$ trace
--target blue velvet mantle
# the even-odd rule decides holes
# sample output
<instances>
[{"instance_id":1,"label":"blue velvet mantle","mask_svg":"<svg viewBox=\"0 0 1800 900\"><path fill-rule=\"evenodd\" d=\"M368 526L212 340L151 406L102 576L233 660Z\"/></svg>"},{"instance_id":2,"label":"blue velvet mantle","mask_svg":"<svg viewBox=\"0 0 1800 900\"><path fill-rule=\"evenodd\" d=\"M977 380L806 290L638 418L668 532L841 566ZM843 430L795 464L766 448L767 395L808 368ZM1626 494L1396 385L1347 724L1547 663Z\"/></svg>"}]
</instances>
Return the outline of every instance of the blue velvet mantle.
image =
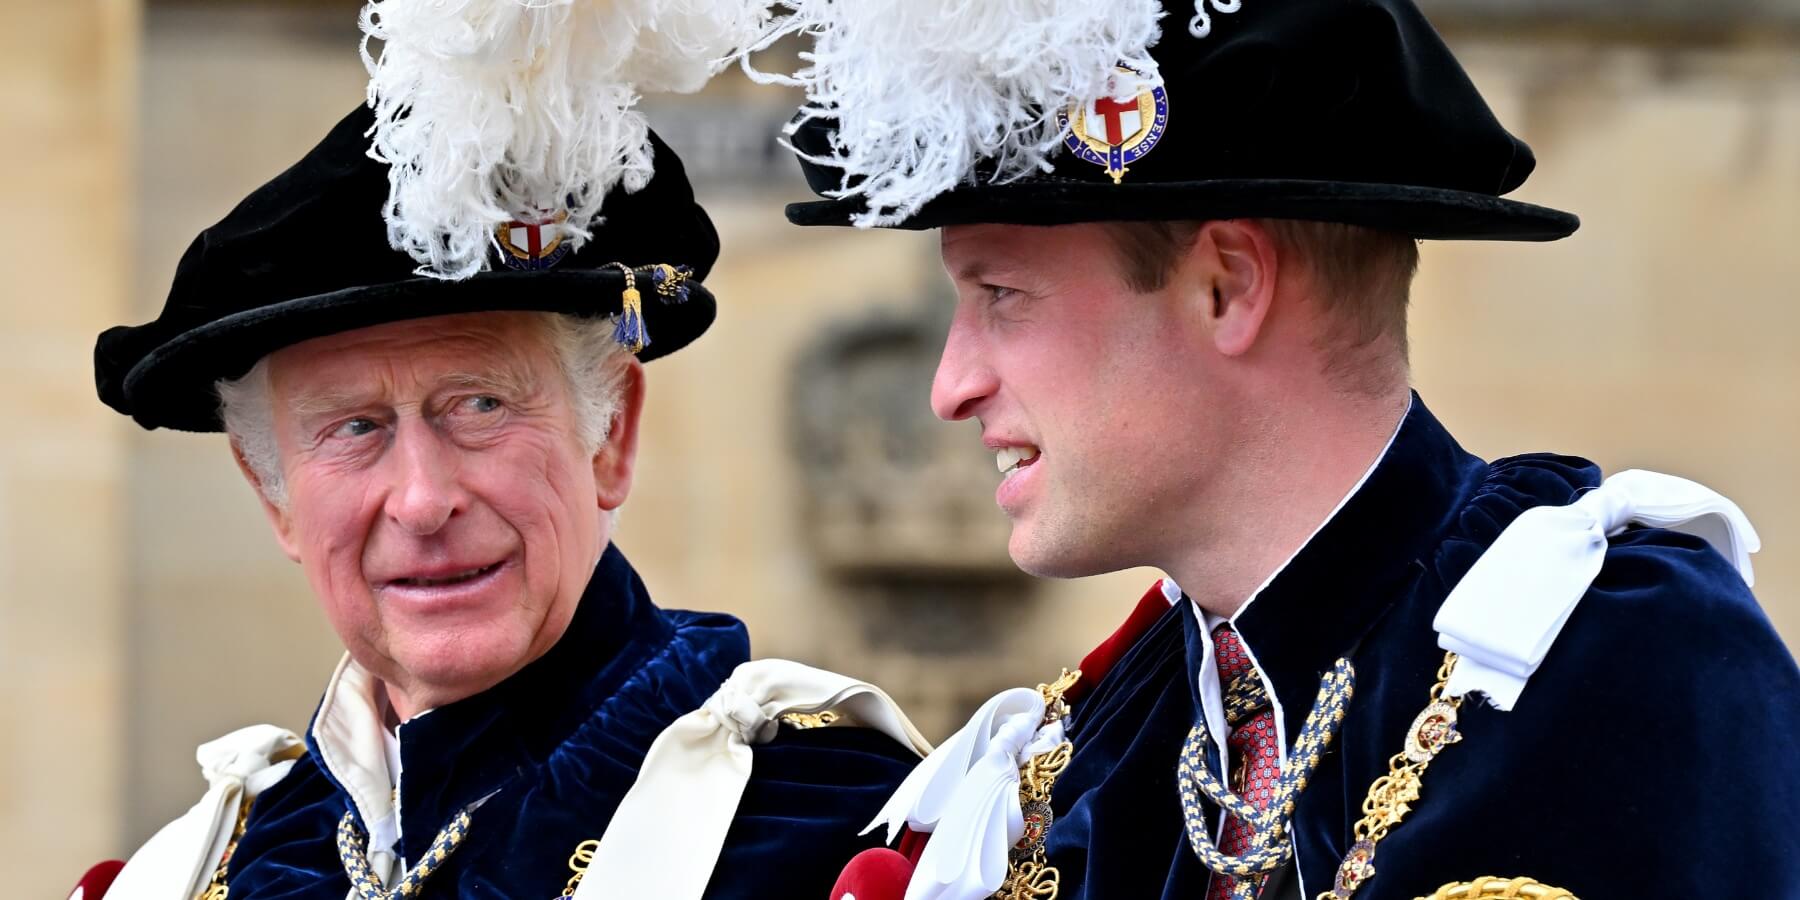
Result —
<instances>
[{"instance_id":1,"label":"blue velvet mantle","mask_svg":"<svg viewBox=\"0 0 1800 900\"><path fill-rule=\"evenodd\" d=\"M1465 740L1444 750L1423 778L1422 799L1377 849L1375 877L1356 894L1357 900L1407 900L1480 875L1532 877L1589 899L1796 896L1800 883L1800 671L1737 572L1702 541L1670 531L1637 528L1611 540L1603 569L1511 713L1465 702L1460 725ZM1235 621L1280 700L1287 735L1297 735L1324 671L1345 654L1356 664L1355 696L1333 746L1299 800L1294 817L1297 867L1307 900L1330 890L1369 784L1382 774L1423 705L1443 656L1430 623L1449 590L1512 519L1532 505L1568 503L1602 477L1594 464L1575 458L1537 454L1487 463L1464 452L1416 398L1393 445L1363 487ZM1055 789L1047 855L1062 873L1061 900L1138 900L1204 897L1210 875L1185 844L1175 782L1177 753L1199 709L1197 680L1204 638L1188 603L1175 604L1076 705L1071 726L1074 756Z\"/></svg>"},{"instance_id":2,"label":"blue velvet mantle","mask_svg":"<svg viewBox=\"0 0 1800 900\"><path fill-rule=\"evenodd\" d=\"M468 839L421 892L424 898L477 897L552 900L570 879L569 857L581 841L601 836L652 741L673 719L699 707L750 652L744 625L727 615L658 609L622 554L608 547L565 635L550 652L503 683L477 696L438 709L402 725L402 856L415 862L455 811L492 794L474 813ZM708 898L824 897L844 860L880 840L856 836L918 759L879 732L857 728L785 729L770 743L755 748L753 773L706 894ZM335 825L351 803L342 788L323 767L309 730L309 753L282 782L259 797L229 869L232 900L343 900L349 888L334 847Z\"/></svg>"}]
</instances>

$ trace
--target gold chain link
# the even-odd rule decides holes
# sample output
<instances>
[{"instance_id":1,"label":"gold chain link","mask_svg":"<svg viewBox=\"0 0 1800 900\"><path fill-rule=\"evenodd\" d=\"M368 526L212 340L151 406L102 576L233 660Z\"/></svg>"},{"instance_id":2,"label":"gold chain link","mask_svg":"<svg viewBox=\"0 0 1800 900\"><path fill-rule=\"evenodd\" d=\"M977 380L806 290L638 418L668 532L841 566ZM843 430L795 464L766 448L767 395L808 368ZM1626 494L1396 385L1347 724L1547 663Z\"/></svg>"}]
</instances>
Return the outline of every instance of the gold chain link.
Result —
<instances>
[{"instance_id":1,"label":"gold chain link","mask_svg":"<svg viewBox=\"0 0 1800 900\"><path fill-rule=\"evenodd\" d=\"M596 839L581 841L567 863L573 873L561 895L565 898L573 897L600 845L600 841Z\"/></svg>"},{"instance_id":2,"label":"gold chain link","mask_svg":"<svg viewBox=\"0 0 1800 900\"><path fill-rule=\"evenodd\" d=\"M1338 868L1333 888L1319 894L1317 900L1348 900L1358 888L1376 874L1373 861L1377 847L1393 827L1401 823L1421 797L1422 779L1431 762L1443 748L1462 739L1455 727L1462 700L1458 697L1445 698L1444 692L1457 661L1457 654L1447 652L1428 695L1430 702L1413 722L1406 736L1404 750L1389 759L1389 771L1371 784L1361 806L1362 817L1353 828L1354 842Z\"/></svg>"}]
</instances>

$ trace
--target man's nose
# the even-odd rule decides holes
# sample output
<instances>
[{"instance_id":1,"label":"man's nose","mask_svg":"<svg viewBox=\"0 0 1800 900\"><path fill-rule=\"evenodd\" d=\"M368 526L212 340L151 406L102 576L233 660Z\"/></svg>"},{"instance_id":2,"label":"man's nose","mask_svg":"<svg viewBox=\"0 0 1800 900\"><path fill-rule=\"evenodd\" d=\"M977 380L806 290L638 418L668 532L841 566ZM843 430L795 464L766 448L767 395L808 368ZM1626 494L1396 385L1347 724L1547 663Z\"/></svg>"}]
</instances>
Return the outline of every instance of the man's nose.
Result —
<instances>
[{"instance_id":1,"label":"man's nose","mask_svg":"<svg viewBox=\"0 0 1800 900\"><path fill-rule=\"evenodd\" d=\"M948 421L962 420L977 414L979 406L998 389L998 381L991 368L982 357L978 326L972 304L960 304L951 323L932 385L931 402L934 413L941 419Z\"/></svg>"},{"instance_id":2,"label":"man's nose","mask_svg":"<svg viewBox=\"0 0 1800 900\"><path fill-rule=\"evenodd\" d=\"M419 536L435 534L455 515L466 508L468 498L457 479L460 466L458 450L427 424L419 420L402 420L396 429L390 456L395 472L395 480L387 500L386 515L407 532Z\"/></svg>"}]
</instances>

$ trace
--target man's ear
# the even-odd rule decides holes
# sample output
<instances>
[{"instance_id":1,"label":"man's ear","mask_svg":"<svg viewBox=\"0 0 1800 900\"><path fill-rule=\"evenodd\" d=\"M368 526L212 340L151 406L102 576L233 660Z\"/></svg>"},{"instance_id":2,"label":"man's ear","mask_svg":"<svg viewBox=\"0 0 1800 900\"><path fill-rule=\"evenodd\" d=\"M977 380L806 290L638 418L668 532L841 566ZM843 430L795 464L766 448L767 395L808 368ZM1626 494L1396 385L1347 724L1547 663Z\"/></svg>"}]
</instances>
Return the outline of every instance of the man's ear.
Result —
<instances>
[{"instance_id":1,"label":"man's ear","mask_svg":"<svg viewBox=\"0 0 1800 900\"><path fill-rule=\"evenodd\" d=\"M593 468L599 508L606 510L617 510L625 501L632 485L639 430L645 395L644 369L641 362L634 358L625 360L625 370L621 375L619 404L610 422L606 440L593 457Z\"/></svg>"},{"instance_id":2,"label":"man's ear","mask_svg":"<svg viewBox=\"0 0 1800 900\"><path fill-rule=\"evenodd\" d=\"M1205 222L1191 251L1190 263L1196 265L1201 284L1210 287L1209 330L1216 349L1225 356L1240 356L1249 351L1261 334L1275 297L1278 259L1274 242L1269 232L1258 223L1247 220L1221 220Z\"/></svg>"},{"instance_id":3,"label":"man's ear","mask_svg":"<svg viewBox=\"0 0 1800 900\"><path fill-rule=\"evenodd\" d=\"M296 563L300 561L299 549L293 538L293 527L291 518L285 510L277 506L268 499L260 477L248 463L235 437L230 440L231 451L237 466L253 489L274 530L278 543L285 555Z\"/></svg>"}]
</instances>

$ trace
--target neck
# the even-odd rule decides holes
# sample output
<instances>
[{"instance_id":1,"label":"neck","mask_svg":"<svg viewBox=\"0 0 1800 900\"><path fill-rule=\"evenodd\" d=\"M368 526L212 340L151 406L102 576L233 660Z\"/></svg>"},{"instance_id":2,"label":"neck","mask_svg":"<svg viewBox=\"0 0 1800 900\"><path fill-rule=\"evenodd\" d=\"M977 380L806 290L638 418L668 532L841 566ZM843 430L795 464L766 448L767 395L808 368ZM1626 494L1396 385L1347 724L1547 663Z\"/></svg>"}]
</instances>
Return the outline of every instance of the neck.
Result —
<instances>
[{"instance_id":1,"label":"neck","mask_svg":"<svg viewBox=\"0 0 1800 900\"><path fill-rule=\"evenodd\" d=\"M1239 463L1204 503L1193 504L1196 520L1183 532L1191 537L1160 565L1203 610L1226 618L1233 615L1304 546L1381 456L1409 406L1410 392L1405 382L1377 394L1349 396L1337 391L1320 391L1309 400L1291 393L1260 406Z\"/></svg>"}]
</instances>

